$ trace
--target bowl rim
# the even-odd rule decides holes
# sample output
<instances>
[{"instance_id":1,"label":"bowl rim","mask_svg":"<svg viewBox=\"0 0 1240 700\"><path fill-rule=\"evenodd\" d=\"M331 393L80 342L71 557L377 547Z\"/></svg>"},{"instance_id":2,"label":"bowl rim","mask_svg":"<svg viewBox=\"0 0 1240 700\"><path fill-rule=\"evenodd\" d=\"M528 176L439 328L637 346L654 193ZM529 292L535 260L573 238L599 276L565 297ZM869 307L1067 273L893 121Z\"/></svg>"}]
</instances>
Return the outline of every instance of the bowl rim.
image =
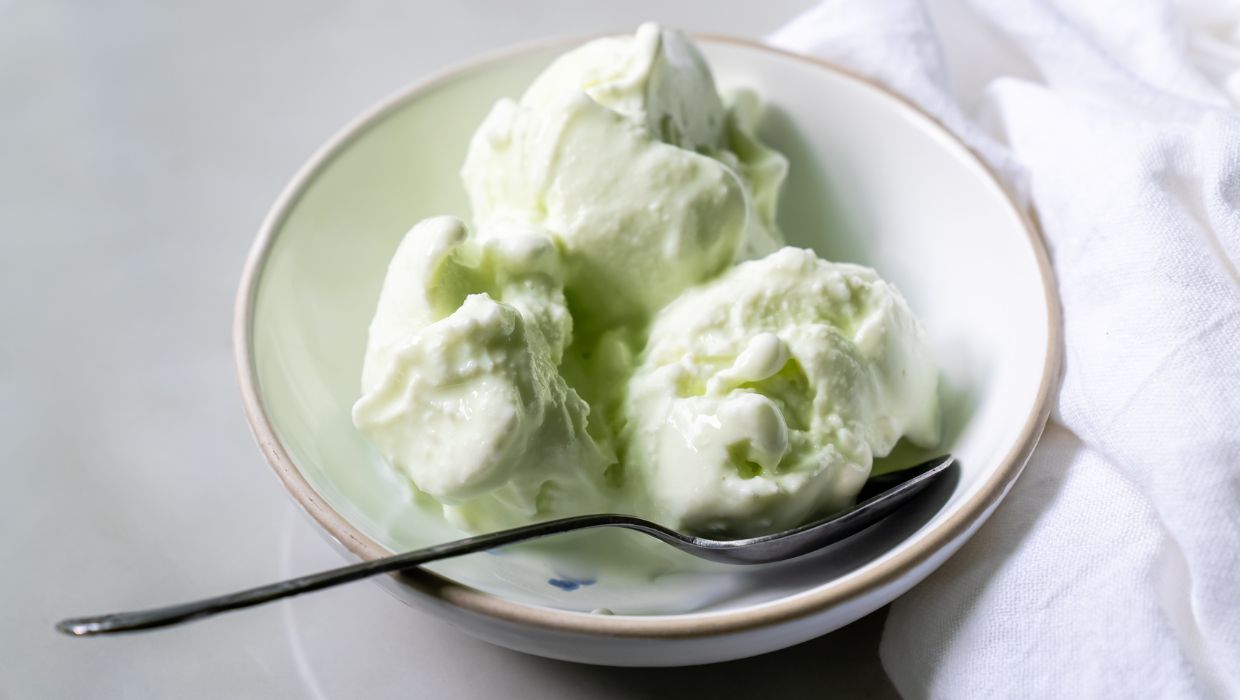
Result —
<instances>
[{"instance_id":1,"label":"bowl rim","mask_svg":"<svg viewBox=\"0 0 1240 700\"><path fill-rule=\"evenodd\" d=\"M504 622L550 630L611 637L688 638L712 636L772 626L848 603L895 582L921 566L990 513L1021 473L1044 429L1051 407L1050 397L1062 364L1061 311L1043 235L1032 213L1019 204L986 161L937 119L904 97L867 76L815 57L770 46L754 39L715 34L694 34L695 41L711 44L729 44L778 55L825 70L873 88L926 121L976 163L990 179L1023 226L1039 269L1048 316L1047 345L1042 375L1035 402L1014 445L975 494L953 514L923 535L917 545L867 570L834 580L806 592L737 610L650 616L599 615L548 608L504 599L424 569L395 575L400 582L436 601ZM323 499L302 475L275 432L260 391L254 354L253 329L255 302L267 260L283 223L322 169L359 136L417 96L445 82L504 59L557 46L568 48L595 38L598 34L556 37L515 45L448 66L401 88L363 112L319 147L283 190L264 219L244 265L234 308L233 347L246 419L261 451L293 499L336 541L363 561L393 554L352 525Z\"/></svg>"}]
</instances>

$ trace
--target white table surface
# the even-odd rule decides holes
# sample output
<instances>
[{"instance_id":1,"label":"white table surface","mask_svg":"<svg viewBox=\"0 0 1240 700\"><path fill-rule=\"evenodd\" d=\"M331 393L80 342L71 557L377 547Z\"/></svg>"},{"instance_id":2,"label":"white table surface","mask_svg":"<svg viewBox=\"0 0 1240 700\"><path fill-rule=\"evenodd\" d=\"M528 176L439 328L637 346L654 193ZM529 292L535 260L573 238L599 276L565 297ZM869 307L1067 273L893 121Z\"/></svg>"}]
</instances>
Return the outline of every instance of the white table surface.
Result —
<instances>
[{"instance_id":1,"label":"white table surface","mask_svg":"<svg viewBox=\"0 0 1240 700\"><path fill-rule=\"evenodd\" d=\"M647 17L693 30L757 36L772 30L811 0L636 2L369 2L276 0L207 2L0 0L0 456L6 478L0 489L0 698L240 698L715 697L892 696L876 656L882 612L824 638L765 657L709 667L653 670L588 667L536 658L485 645L363 583L159 633L80 641L57 636L51 626L61 616L159 604L213 594L340 562L294 507L253 444L242 416L230 348L232 300L242 262L261 218L281 188L316 146L359 111L410 80L479 52L547 35L630 30Z\"/></svg>"}]
</instances>

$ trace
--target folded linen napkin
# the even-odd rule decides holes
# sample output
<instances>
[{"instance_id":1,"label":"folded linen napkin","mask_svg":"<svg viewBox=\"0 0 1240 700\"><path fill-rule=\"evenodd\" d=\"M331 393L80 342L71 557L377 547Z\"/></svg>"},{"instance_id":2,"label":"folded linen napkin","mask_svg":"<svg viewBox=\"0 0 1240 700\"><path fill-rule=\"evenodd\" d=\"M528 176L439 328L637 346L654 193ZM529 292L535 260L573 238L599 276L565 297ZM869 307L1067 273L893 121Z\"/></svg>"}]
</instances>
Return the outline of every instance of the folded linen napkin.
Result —
<instances>
[{"instance_id":1,"label":"folded linen napkin","mask_svg":"<svg viewBox=\"0 0 1240 700\"><path fill-rule=\"evenodd\" d=\"M1005 56L966 56L984 88L971 100L958 94L935 22L946 4L903 0L828 0L767 38L773 44L823 57L873 77L920 104L986 158L1036 213L1048 243L1063 305L1065 367L1050 426L1017 485L985 527L951 561L892 606L881 646L882 662L899 690L908 697L1240 697L1240 118L1228 90L1240 95L1240 6L1219 0L1181 5L1153 0L975 0L950 8L992 38L970 47L1003 46Z\"/></svg>"}]
</instances>

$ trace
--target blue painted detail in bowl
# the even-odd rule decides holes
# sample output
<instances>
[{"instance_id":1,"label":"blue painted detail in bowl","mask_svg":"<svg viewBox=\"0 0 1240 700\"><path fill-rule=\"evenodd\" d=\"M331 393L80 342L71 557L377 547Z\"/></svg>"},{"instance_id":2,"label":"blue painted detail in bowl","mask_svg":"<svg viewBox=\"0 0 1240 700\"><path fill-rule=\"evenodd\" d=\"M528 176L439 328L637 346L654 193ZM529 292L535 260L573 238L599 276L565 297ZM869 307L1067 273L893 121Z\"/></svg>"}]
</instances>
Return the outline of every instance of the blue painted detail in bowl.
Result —
<instances>
[{"instance_id":1,"label":"blue painted detail in bowl","mask_svg":"<svg viewBox=\"0 0 1240 700\"><path fill-rule=\"evenodd\" d=\"M547 584L565 591L573 591L583 586L589 586L596 583L596 579L575 579L567 577L563 578L552 578L548 579Z\"/></svg>"}]
</instances>

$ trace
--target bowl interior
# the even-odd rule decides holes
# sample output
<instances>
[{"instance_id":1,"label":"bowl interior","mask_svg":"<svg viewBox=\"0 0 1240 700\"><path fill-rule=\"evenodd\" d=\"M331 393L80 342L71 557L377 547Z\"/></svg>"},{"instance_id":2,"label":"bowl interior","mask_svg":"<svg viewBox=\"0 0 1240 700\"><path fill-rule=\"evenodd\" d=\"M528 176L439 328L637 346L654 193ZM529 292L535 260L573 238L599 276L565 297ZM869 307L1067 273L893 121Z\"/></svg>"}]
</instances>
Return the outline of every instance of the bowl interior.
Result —
<instances>
[{"instance_id":1,"label":"bowl interior","mask_svg":"<svg viewBox=\"0 0 1240 700\"><path fill-rule=\"evenodd\" d=\"M987 171L966 150L926 117L875 86L809 61L739 43L706 39L701 44L722 87L753 87L769 106L760 135L790 158L791 168L780 221L791 243L814 248L827 258L872 265L901 288L930 333L942 372L944 446L961 460L958 477L918 504L858 537L816 555L773 566L742 569L703 564L626 533L590 533L495 554L470 556L429 567L445 577L504 598L557 609L655 615L733 610L832 585L912 547L970 499L1019 442L1036 406L1047 363L1050 317L1037 257L1021 217ZM403 234L422 217L447 213L468 219L468 207L457 175L469 137L496 98L516 95L565 45L525 50L476 64L427 83L356 126L313 165L275 222L254 298L250 342L258 393L277 439L319 497L366 537L394 551L456 538L461 534L421 507L352 426L349 409L357 397L366 332L389 258ZM899 448L881 467L903 466L925 455Z\"/></svg>"}]
</instances>

